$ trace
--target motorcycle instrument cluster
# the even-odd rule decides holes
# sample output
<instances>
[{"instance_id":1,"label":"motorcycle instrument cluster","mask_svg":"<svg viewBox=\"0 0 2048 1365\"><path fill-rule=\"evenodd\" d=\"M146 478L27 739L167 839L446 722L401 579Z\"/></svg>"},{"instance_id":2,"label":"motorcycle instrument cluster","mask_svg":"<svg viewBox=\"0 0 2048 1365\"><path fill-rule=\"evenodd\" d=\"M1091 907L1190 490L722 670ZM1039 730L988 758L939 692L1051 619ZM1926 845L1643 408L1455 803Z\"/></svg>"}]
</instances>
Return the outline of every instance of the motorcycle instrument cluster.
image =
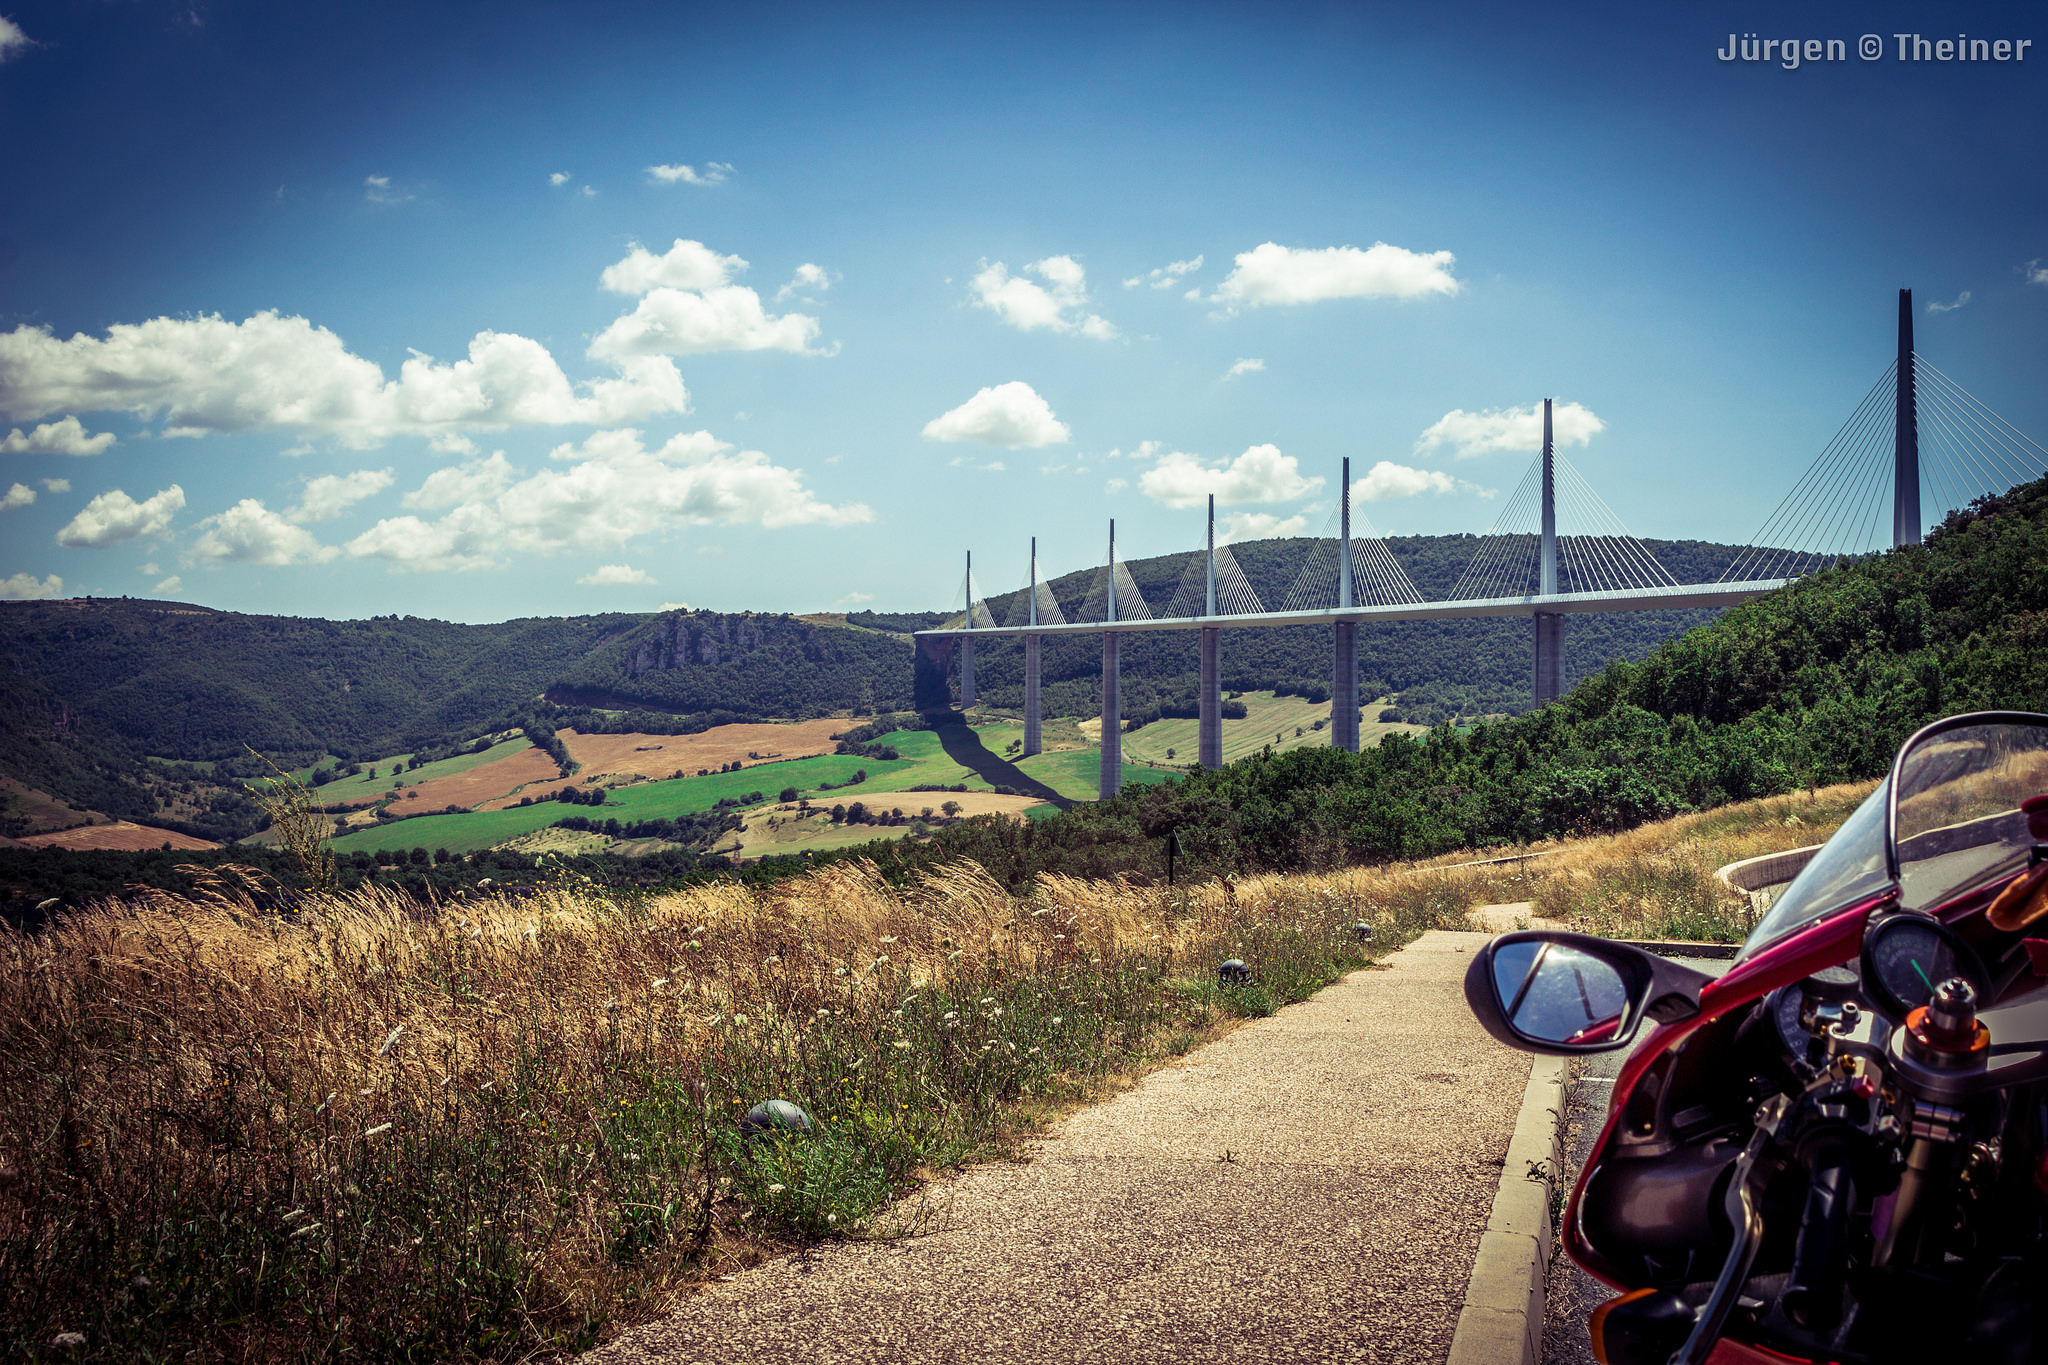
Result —
<instances>
[{"instance_id":1,"label":"motorcycle instrument cluster","mask_svg":"<svg viewBox=\"0 0 2048 1365\"><path fill-rule=\"evenodd\" d=\"M1929 916L1902 911L1870 925L1864 936L1861 961L1864 986L1878 1007L1894 1022L1901 1022L1909 1012L1932 1001L1937 985L1953 976L1961 976L1970 982L1979 998L1988 998L1990 977L1977 953L1955 931Z\"/></svg>"}]
</instances>

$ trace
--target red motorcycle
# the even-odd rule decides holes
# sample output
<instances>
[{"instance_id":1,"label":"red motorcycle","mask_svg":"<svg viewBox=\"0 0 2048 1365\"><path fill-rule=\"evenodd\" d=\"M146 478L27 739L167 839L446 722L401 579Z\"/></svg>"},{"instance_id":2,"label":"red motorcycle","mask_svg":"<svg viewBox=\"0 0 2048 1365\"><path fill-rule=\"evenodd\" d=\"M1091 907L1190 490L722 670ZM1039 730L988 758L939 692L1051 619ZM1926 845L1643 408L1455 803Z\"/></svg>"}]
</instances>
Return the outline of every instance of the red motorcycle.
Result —
<instances>
[{"instance_id":1,"label":"red motorcycle","mask_svg":"<svg viewBox=\"0 0 2048 1365\"><path fill-rule=\"evenodd\" d=\"M1503 934L1475 956L1464 985L1469 1005L1494 1038L1525 1051L1568 1056L1636 1046L1622 1067L1604 1128L1566 1206L1562 1239L1574 1260L1622 1293L1593 1312L1589 1329L1603 1365L1704 1365L2048 1362L2048 715L1994 711L1953 717L1922 728L1899 750L1888 776L1766 912L1726 974L1716 979L1615 941L1549 930Z\"/></svg>"}]
</instances>

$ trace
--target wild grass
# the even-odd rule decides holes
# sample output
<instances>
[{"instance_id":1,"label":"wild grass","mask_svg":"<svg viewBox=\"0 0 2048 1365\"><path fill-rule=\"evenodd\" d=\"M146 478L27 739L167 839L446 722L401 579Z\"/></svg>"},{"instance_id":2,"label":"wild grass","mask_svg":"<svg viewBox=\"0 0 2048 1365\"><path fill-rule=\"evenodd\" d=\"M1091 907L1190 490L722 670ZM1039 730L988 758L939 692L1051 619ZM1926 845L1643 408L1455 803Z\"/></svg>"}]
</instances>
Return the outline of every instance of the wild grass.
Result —
<instances>
[{"instance_id":1,"label":"wild grass","mask_svg":"<svg viewBox=\"0 0 2048 1365\"><path fill-rule=\"evenodd\" d=\"M1163 888L1045 876L1018 898L967 862L942 867L904 891L857 864L762 888L721 885L636 896L565 878L525 902L474 891L431 910L379 888L313 899L290 920L264 916L239 886L219 879L190 901L161 896L93 907L32 936L0 928L0 1354L16 1359L399 1360L515 1358L590 1345L605 1328L656 1314L691 1284L806 1239L894 1235L916 1224L900 1197L936 1171L1003 1152L1046 1120L1249 1017L1272 1013L1431 927L1463 927L1467 908L1516 900L1580 928L1632 937L1739 938L1745 916L1710 875L1721 862L1818 841L1853 808L1861 789L1838 787L1573 844L1523 864L1429 864ZM792 1100L813 1118L812 1134L742 1138L739 1117L768 1098ZM1249 984L1222 985L1215 969L1228 956L1251 964Z\"/></svg>"},{"instance_id":2,"label":"wild grass","mask_svg":"<svg viewBox=\"0 0 2048 1365\"><path fill-rule=\"evenodd\" d=\"M92 908L33 936L0 931L0 1343L9 1359L503 1359L590 1344L604 1326L655 1313L689 1283L805 1238L883 1236L901 1228L894 1201L932 1171L1000 1152L1049 1116L1249 1016L1267 1013L1498 892L1485 870L1412 876L1362 870L1318 879L1256 878L1178 890L1048 877L1017 899L970 864L952 864L899 893L861 866L838 866L763 890L718 886L637 898L568 880L523 903L474 894L428 912L377 889L316 900L290 921L261 916L240 888L217 881L198 900L149 899ZM795 1101L816 1121L813 1135L742 1139L738 1117L768 1097ZM1254 968L1248 986L1218 985L1216 963L1236 955ZM1361 919L1376 929L1371 950L1351 930Z\"/></svg>"},{"instance_id":3,"label":"wild grass","mask_svg":"<svg viewBox=\"0 0 2048 1365\"><path fill-rule=\"evenodd\" d=\"M1715 870L1740 860L1825 842L1877 784L1867 782L1834 786L1685 815L1622 833L1534 847L1545 854L1522 864L1512 901L1529 901L1533 916L1563 921L1574 929L1613 938L1739 943L1755 925L1750 901L1715 878Z\"/></svg>"}]
</instances>

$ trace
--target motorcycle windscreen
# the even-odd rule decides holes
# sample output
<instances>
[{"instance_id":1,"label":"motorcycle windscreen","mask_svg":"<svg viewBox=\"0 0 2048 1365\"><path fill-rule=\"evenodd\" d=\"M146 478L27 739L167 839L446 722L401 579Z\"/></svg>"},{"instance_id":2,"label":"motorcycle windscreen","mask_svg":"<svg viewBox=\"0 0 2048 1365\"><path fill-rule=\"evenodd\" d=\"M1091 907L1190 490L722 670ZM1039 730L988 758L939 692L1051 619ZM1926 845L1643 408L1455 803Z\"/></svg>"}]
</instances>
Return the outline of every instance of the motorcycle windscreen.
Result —
<instances>
[{"instance_id":1,"label":"motorcycle windscreen","mask_svg":"<svg viewBox=\"0 0 2048 1365\"><path fill-rule=\"evenodd\" d=\"M1759 948L1816 921L1832 911L1885 887L1890 881L1886 853L1889 778L1860 805L1775 901L1745 942L1739 956L1746 957Z\"/></svg>"},{"instance_id":2,"label":"motorcycle windscreen","mask_svg":"<svg viewBox=\"0 0 2048 1365\"><path fill-rule=\"evenodd\" d=\"M2048 726L1989 719L1916 738L1900 757L1895 780L1897 784L1896 858L1903 906L1929 911L1962 893L2026 868L2034 841L2020 803L2048 791Z\"/></svg>"}]
</instances>

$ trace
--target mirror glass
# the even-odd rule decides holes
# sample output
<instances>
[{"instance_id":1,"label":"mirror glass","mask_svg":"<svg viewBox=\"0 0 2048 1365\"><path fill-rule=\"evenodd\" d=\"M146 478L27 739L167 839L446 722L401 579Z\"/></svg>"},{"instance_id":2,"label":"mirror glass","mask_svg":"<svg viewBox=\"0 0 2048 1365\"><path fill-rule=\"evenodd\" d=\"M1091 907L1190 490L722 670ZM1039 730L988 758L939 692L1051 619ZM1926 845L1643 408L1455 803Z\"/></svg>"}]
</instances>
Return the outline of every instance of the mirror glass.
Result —
<instances>
[{"instance_id":1,"label":"mirror glass","mask_svg":"<svg viewBox=\"0 0 2048 1365\"><path fill-rule=\"evenodd\" d=\"M1499 946L1493 955L1494 984L1504 1015L1512 1028L1531 1040L1552 1044L1593 1046L1620 1040L1628 1027L1629 999L1625 981L1615 967L1577 948L1540 941L1527 941Z\"/></svg>"},{"instance_id":2,"label":"mirror glass","mask_svg":"<svg viewBox=\"0 0 2048 1365\"><path fill-rule=\"evenodd\" d=\"M1973 887L2025 868L2034 842L2019 807L2025 799L2048 792L2048 727L2005 720L1958 726L1927 737L1899 756L1896 849L1905 906L1928 910Z\"/></svg>"}]
</instances>

